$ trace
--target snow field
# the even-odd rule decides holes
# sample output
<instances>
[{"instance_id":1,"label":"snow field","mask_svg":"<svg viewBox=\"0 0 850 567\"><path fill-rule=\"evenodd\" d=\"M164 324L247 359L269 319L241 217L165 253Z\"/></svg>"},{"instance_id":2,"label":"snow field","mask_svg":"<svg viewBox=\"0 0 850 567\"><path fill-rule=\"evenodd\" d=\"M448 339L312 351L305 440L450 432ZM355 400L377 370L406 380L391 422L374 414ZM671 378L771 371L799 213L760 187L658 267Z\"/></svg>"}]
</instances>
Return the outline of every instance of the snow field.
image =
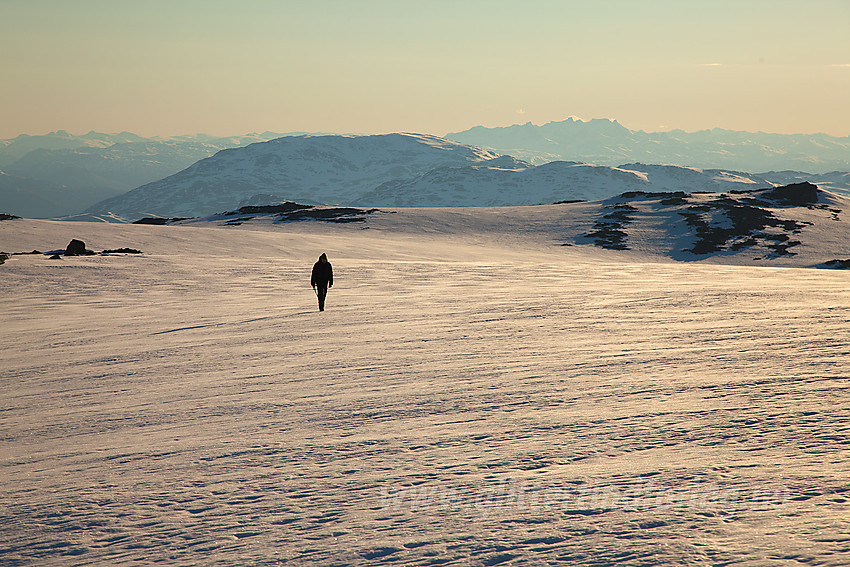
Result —
<instances>
[{"instance_id":1,"label":"snow field","mask_svg":"<svg viewBox=\"0 0 850 567\"><path fill-rule=\"evenodd\" d=\"M1 267L0 403L0 562L11 565L247 564L360 565L846 565L850 560L847 356L849 352L847 272L648 261L601 250L555 246L555 233L497 232L481 212L478 225L452 232L438 222L414 230L387 216L372 229L305 224L248 228L151 227L29 221L0 224L0 248L11 251L60 247L78 235L93 249L132 246L146 254L46 260L43 256L15 256ZM323 250L334 265L336 279L325 313L317 313L308 270Z\"/></svg>"}]
</instances>

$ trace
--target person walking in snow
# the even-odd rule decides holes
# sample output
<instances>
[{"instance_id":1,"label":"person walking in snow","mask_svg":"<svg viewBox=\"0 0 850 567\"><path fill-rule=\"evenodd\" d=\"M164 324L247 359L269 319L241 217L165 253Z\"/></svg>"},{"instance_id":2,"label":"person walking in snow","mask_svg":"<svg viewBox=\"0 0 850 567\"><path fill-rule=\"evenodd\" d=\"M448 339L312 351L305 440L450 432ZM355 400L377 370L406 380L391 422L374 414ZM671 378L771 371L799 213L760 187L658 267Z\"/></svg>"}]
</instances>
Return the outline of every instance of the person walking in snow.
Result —
<instances>
[{"instance_id":1,"label":"person walking in snow","mask_svg":"<svg viewBox=\"0 0 850 567\"><path fill-rule=\"evenodd\" d=\"M318 300L319 311L324 311L325 298L329 287L333 287L333 272L331 264L328 262L326 254L322 253L318 261L313 265L311 280L311 285L316 293Z\"/></svg>"}]
</instances>

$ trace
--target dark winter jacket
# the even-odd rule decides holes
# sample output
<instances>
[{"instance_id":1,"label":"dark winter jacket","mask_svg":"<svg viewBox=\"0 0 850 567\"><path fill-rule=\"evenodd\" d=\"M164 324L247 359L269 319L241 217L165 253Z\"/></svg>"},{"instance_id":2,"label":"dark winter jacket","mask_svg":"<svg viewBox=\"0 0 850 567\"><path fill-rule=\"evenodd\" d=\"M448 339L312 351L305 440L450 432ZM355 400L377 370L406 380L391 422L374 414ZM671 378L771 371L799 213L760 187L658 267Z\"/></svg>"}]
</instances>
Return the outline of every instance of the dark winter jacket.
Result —
<instances>
[{"instance_id":1,"label":"dark winter jacket","mask_svg":"<svg viewBox=\"0 0 850 567\"><path fill-rule=\"evenodd\" d=\"M333 285L333 272L331 264L326 259L322 261L323 254L319 261L314 264L312 271L311 282L311 286L327 287Z\"/></svg>"}]
</instances>

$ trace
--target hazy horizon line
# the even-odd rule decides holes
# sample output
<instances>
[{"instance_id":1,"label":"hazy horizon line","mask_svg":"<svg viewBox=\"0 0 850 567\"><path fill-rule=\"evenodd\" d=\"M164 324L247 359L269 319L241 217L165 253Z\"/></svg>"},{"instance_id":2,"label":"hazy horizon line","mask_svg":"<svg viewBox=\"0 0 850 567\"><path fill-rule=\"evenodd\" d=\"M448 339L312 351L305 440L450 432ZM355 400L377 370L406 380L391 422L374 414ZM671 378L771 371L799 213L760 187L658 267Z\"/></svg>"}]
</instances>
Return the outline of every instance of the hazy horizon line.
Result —
<instances>
[{"instance_id":1,"label":"hazy horizon line","mask_svg":"<svg viewBox=\"0 0 850 567\"><path fill-rule=\"evenodd\" d=\"M444 138L452 134L463 132L476 128L499 129L530 125L538 127L572 121L586 123L597 121L604 121L615 123L632 132L655 133L665 133L674 132L695 133L718 130L733 132L788 136L802 135L807 136L821 135L836 138L849 138L850 134L844 135L829 134L823 131L795 132L785 132L761 130L746 130L717 126L694 129L687 129L674 126L660 125L654 130L642 128L632 128L615 118L605 117L596 117L587 119L574 115L569 115L561 119L556 119L541 123L531 121L519 122L503 125L492 125L478 124L459 130L455 130L440 134L427 131L404 129L364 132L288 130L278 131L271 129L256 129L235 133L222 134L201 131L170 134L141 134L137 131L125 129L109 131L105 130L89 129L82 133L75 133L65 127L41 133L22 132L14 136L1 138L2 141L11 141L21 137L37 137L63 133L77 138L93 134L114 135L129 134L148 139L169 139L190 136L208 136L216 138L222 138L269 134L274 134L282 136L316 135L365 136L400 133L425 134Z\"/></svg>"}]
</instances>

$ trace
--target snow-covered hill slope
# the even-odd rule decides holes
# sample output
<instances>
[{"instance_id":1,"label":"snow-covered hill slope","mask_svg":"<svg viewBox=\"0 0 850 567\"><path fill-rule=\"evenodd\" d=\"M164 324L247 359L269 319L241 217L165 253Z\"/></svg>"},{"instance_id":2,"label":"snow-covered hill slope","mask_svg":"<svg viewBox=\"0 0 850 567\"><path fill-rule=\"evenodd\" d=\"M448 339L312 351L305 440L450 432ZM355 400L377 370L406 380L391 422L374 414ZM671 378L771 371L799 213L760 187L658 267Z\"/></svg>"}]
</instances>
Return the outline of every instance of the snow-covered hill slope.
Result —
<instances>
[{"instance_id":1,"label":"snow-covered hill slope","mask_svg":"<svg viewBox=\"0 0 850 567\"><path fill-rule=\"evenodd\" d=\"M588 565L621 567L847 565L850 391L846 379L850 293L847 271L824 270L760 267L677 262L636 250L608 250L591 244L560 247L570 226L584 232L598 220L600 202L503 209L407 209L367 215L365 222L274 222L258 217L230 227L212 219L178 227L16 220L0 222L0 248L12 252L62 248L75 236L95 250L135 247L144 253L50 259L42 255L14 256L0 267L0 432L0 564L64 566L195 565ZM309 283L310 267L326 251L337 275L324 313L318 313Z\"/></svg>"},{"instance_id":2,"label":"snow-covered hill slope","mask_svg":"<svg viewBox=\"0 0 850 567\"><path fill-rule=\"evenodd\" d=\"M391 134L376 136L309 136L287 137L246 147L223 151L172 176L138 188L89 208L88 213L101 216L108 213L133 220L144 216L185 217L202 216L248 204L265 204L286 201L354 206L514 206L574 200L602 199L628 191L721 191L774 185L769 179L740 172L637 164L611 167L572 162L554 162L535 167L513 158L431 136L415 134Z\"/></svg>"},{"instance_id":3,"label":"snow-covered hill slope","mask_svg":"<svg viewBox=\"0 0 850 567\"><path fill-rule=\"evenodd\" d=\"M400 180L386 183L361 197L359 201L370 206L433 206L437 203L441 206L512 206L551 203L570 200L598 200L629 191L717 191L743 189L755 186L768 187L772 185L768 180L744 173L668 166L633 164L611 167L572 162L551 162L538 166L511 170L477 167L441 168L409 181Z\"/></svg>"},{"instance_id":4,"label":"snow-covered hill slope","mask_svg":"<svg viewBox=\"0 0 850 567\"><path fill-rule=\"evenodd\" d=\"M290 136L221 152L163 180L145 185L89 209L91 213L111 212L130 218L153 214L165 216L195 216L213 213L259 199L274 202L288 200L311 203L353 204L364 193L390 180L412 178L439 167L469 165L488 165L501 168L525 167L524 163L509 157L432 136L417 134L389 134L370 136Z\"/></svg>"}]
</instances>

